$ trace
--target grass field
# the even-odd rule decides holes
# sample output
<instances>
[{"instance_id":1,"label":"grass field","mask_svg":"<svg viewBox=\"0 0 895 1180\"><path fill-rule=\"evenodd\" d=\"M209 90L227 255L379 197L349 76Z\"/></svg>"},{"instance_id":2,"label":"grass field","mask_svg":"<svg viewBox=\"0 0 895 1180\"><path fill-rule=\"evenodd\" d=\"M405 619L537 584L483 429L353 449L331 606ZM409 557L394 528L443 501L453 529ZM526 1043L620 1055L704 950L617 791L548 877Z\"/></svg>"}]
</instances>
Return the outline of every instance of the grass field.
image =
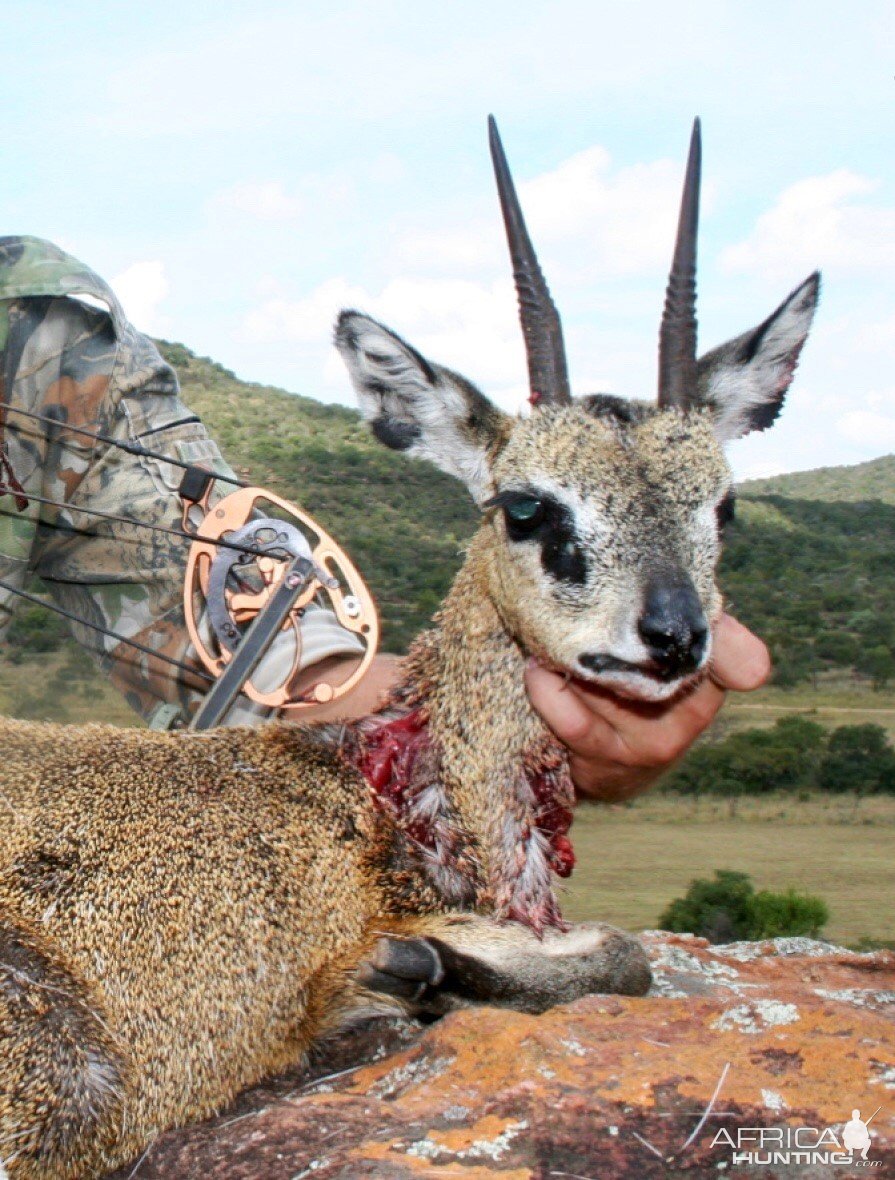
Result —
<instances>
[{"instance_id":1,"label":"grass field","mask_svg":"<svg viewBox=\"0 0 895 1180\"><path fill-rule=\"evenodd\" d=\"M875 692L866 687L858 687L846 683L826 685L819 691L803 686L790 690L767 688L751 694L731 694L719 724L727 730L749 728L773 724L779 717L789 714L802 713L828 727L873 723L886 729L891 739L895 739L895 693L889 690Z\"/></svg>"},{"instance_id":2,"label":"grass field","mask_svg":"<svg viewBox=\"0 0 895 1180\"><path fill-rule=\"evenodd\" d=\"M94 666L87 656L79 654L75 663L68 654L49 653L16 663L0 660L0 713L30 720L49 720L75 724L94 721L126 726L140 724L139 719L109 682L94 671Z\"/></svg>"},{"instance_id":3,"label":"grass field","mask_svg":"<svg viewBox=\"0 0 895 1180\"><path fill-rule=\"evenodd\" d=\"M815 796L801 802L793 795L738 799L733 817L728 799L708 798L693 800L655 794L625 806L579 806L572 833L578 864L565 892L564 910L571 919L600 918L633 930L654 927L664 906L684 893L693 877L711 877L715 869L735 869L750 874L757 889L794 887L821 896L832 912L825 935L833 940L854 943L864 936L895 939L895 797L877 796L858 801L853 795L831 799Z\"/></svg>"},{"instance_id":4,"label":"grass field","mask_svg":"<svg viewBox=\"0 0 895 1180\"><path fill-rule=\"evenodd\" d=\"M105 678L95 672L89 659L67 647L66 652L30 656L17 665L0 658L0 711L22 716L76 722L101 719L116 724L139 724L138 720ZM766 688L751 694L731 694L712 731L716 734L740 729L772 725L780 716L797 713L808 715L828 727L870 722L883 726L895 739L895 690L875 691L847 679L825 683L818 691L805 685L789 690Z\"/></svg>"}]
</instances>

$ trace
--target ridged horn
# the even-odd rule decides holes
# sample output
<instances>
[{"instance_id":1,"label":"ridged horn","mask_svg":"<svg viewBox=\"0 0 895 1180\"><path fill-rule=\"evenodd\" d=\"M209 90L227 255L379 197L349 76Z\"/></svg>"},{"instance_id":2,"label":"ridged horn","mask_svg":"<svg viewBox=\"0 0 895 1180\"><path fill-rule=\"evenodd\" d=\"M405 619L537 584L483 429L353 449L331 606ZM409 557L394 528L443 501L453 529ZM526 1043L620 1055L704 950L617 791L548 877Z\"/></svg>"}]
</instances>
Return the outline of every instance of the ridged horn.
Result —
<instances>
[{"instance_id":1,"label":"ridged horn","mask_svg":"<svg viewBox=\"0 0 895 1180\"><path fill-rule=\"evenodd\" d=\"M569 404L571 400L561 323L528 234L494 117L489 115L488 123L490 148L511 258L528 363L531 403L535 405L548 403Z\"/></svg>"},{"instance_id":2,"label":"ridged horn","mask_svg":"<svg viewBox=\"0 0 895 1180\"><path fill-rule=\"evenodd\" d=\"M669 276L660 331L659 348L658 400L659 406L686 409L696 390L697 361L696 272L701 156L701 122L697 117L693 124L673 261Z\"/></svg>"}]
</instances>

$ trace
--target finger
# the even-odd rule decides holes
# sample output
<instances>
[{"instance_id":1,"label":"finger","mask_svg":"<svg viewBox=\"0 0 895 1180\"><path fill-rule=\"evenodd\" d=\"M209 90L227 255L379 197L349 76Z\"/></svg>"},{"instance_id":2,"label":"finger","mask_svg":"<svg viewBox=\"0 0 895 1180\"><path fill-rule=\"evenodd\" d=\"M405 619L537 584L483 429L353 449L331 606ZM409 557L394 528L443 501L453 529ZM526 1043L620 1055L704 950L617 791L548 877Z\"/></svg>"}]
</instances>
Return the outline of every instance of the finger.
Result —
<instances>
[{"instance_id":1,"label":"finger","mask_svg":"<svg viewBox=\"0 0 895 1180\"><path fill-rule=\"evenodd\" d=\"M581 757L633 766L661 766L679 757L713 720L725 698L725 691L707 679L688 693L674 700L652 704L621 699L593 686L572 682L567 685L562 677L540 668L532 668L529 677L529 690L533 704L550 727L573 752Z\"/></svg>"},{"instance_id":2,"label":"finger","mask_svg":"<svg viewBox=\"0 0 895 1180\"><path fill-rule=\"evenodd\" d=\"M604 715L573 685L567 684L563 677L537 665L529 665L525 674L527 691L532 705L555 735L570 748L583 754L590 752L598 753L609 760L620 757L625 753L625 747L609 717Z\"/></svg>"},{"instance_id":3,"label":"finger","mask_svg":"<svg viewBox=\"0 0 895 1180\"><path fill-rule=\"evenodd\" d=\"M564 677L535 666L527 674L528 691L533 705L553 732L581 762L589 761L604 769L612 766L653 767L665 765L680 755L715 714L725 694L712 684L707 691L708 703L690 702L663 706L661 713L643 711L639 702L624 702L605 695L599 690L573 683L566 685Z\"/></svg>"},{"instance_id":4,"label":"finger","mask_svg":"<svg viewBox=\"0 0 895 1180\"><path fill-rule=\"evenodd\" d=\"M730 615L723 614L714 629L712 658L710 664L710 675L715 684L722 688L743 692L752 691L762 686L768 679L771 669L770 655L766 646L760 639Z\"/></svg>"}]
</instances>

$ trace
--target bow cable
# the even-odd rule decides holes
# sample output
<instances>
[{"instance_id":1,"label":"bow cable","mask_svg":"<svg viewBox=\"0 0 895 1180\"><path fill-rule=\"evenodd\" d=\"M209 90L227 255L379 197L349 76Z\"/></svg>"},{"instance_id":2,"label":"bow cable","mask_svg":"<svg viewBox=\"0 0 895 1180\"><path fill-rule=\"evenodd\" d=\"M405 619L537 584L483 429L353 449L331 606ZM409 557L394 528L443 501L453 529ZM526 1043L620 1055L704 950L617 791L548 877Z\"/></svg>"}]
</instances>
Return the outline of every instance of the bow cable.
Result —
<instances>
[{"instance_id":1,"label":"bow cable","mask_svg":"<svg viewBox=\"0 0 895 1180\"><path fill-rule=\"evenodd\" d=\"M27 431L7 420L7 413L15 413L53 428L44 435L48 442L65 446L66 440L58 438L59 432L66 430L137 456L151 459L183 469L186 473L181 483L180 495L188 503L201 501L196 480L206 489L212 482L220 480L243 490L253 491L253 486L233 477L152 450L137 442L128 442L66 423L55 417L0 404L0 432L7 427L20 435L28 435ZM219 537L203 538L201 524L194 533L183 528L147 522L99 509L77 505L20 490L13 471L8 464L0 472L0 500L7 495L14 497L18 512L0 507L0 516L18 519L30 501L62 510L182 538L192 543L209 539L215 546L257 557L270 557L270 551ZM81 625L214 686L220 684L220 679L204 668L187 664L102 625L81 617L63 607L0 579L0 590L42 607L76 624ZM101 538L105 535L64 521L48 521L37 518L36 525L75 535ZM290 599L295 599L301 594L305 578L287 587ZM228 683L227 687L231 703L236 694L244 690L244 684ZM107 651L84 644L85 648L101 658L110 658ZM256 625L266 618L270 608L265 608L256 621ZM124 537L117 540L135 543L133 538ZM246 637L253 636L257 626L253 626ZM271 639L279 628L273 627Z\"/></svg>"},{"instance_id":2,"label":"bow cable","mask_svg":"<svg viewBox=\"0 0 895 1180\"><path fill-rule=\"evenodd\" d=\"M84 507L26 492L26 498L40 504L54 507L140 528L184 538L192 542L205 539L199 532L195 534L180 528L146 522L98 509ZM213 543L218 546L258 557L268 557L269 553L251 546L216 538ZM0 479L0 496L15 494ZM72 532L86 532L72 526ZM38 525L45 523L38 520Z\"/></svg>"},{"instance_id":3,"label":"bow cable","mask_svg":"<svg viewBox=\"0 0 895 1180\"><path fill-rule=\"evenodd\" d=\"M198 466L149 449L137 442L126 442L98 432L93 432L48 415L43 415L14 406L4 405L0 409L0 430L4 424L1 420L9 413L20 414L32 420L55 427L59 431L65 430L112 446L139 457L151 458L188 471L194 469ZM238 478L199 468L217 480L243 488L250 486ZM4 423L19 433L24 433L21 429L9 423ZM52 438L48 441L57 441Z\"/></svg>"},{"instance_id":4,"label":"bow cable","mask_svg":"<svg viewBox=\"0 0 895 1180\"><path fill-rule=\"evenodd\" d=\"M175 667L210 683L214 683L215 678L200 667L194 667L147 646L138 641L83 618L58 605L0 579L0 590L14 594L34 604L45 608L69 620L92 629L106 636L128 645L153 658ZM108 658L109 653L103 650L94 648L93 654Z\"/></svg>"}]
</instances>

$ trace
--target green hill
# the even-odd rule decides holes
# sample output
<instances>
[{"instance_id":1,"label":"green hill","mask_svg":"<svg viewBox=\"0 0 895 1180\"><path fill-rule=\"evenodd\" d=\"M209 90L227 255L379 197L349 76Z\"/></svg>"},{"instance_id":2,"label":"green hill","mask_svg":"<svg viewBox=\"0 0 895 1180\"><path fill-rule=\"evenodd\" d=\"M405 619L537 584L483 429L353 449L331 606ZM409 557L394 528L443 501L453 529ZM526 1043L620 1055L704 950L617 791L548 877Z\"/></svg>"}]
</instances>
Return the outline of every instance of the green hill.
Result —
<instances>
[{"instance_id":1,"label":"green hill","mask_svg":"<svg viewBox=\"0 0 895 1180\"><path fill-rule=\"evenodd\" d=\"M427 463L396 456L374 440L355 411L239 380L227 370L177 344L161 343L162 351L179 373L185 402L200 414L237 473L305 506L350 553L376 596L383 620L384 648L401 652L428 620L444 595L460 559L462 547L475 527L477 513L465 488Z\"/></svg>"},{"instance_id":2,"label":"green hill","mask_svg":"<svg viewBox=\"0 0 895 1180\"><path fill-rule=\"evenodd\" d=\"M750 494L740 495L736 521L727 538L721 565L721 582L734 613L766 639L774 655L776 683L788 685L836 673L859 674L880 687L895 676L895 627L891 605L895 599L895 503L880 500L832 501Z\"/></svg>"},{"instance_id":3,"label":"green hill","mask_svg":"<svg viewBox=\"0 0 895 1180\"><path fill-rule=\"evenodd\" d=\"M372 439L354 411L236 380L231 373L177 345L164 345L165 353L180 373L186 401L201 413L231 462L257 480L306 505L355 556L380 603L387 646L401 651L434 611L460 561L462 545L475 526L476 514L463 487L425 463L394 456ZM895 456L852 467L830 468L743 484L736 519L729 531L721 569L721 582L737 615L767 638L775 658L777 681L786 684L856 671L868 679L883 677L892 662L893 633L890 604L895 600Z\"/></svg>"},{"instance_id":4,"label":"green hill","mask_svg":"<svg viewBox=\"0 0 895 1180\"><path fill-rule=\"evenodd\" d=\"M841 502L876 501L895 505L895 455L887 455L871 461L851 466L823 467L807 471L781 475L742 484L741 492L751 495L764 495L773 494L801 500L817 500Z\"/></svg>"},{"instance_id":5,"label":"green hill","mask_svg":"<svg viewBox=\"0 0 895 1180\"><path fill-rule=\"evenodd\" d=\"M427 622L446 591L478 516L464 488L428 464L393 455L374 441L354 411L237 379L231 372L177 344L161 343L162 351L179 372L186 403L200 413L238 473L304 505L351 553L378 600L383 620L384 649L400 652ZM830 468L747 483L740 490L736 520L729 526L720 578L733 612L767 639L775 657L777 683L783 686L847 678L878 687L895 678L895 629L891 607L895 599L895 456L852 467ZM65 625L36 608L23 612L10 638L6 659L46 658L60 646ZM69 657L70 676L79 664Z\"/></svg>"}]
</instances>

